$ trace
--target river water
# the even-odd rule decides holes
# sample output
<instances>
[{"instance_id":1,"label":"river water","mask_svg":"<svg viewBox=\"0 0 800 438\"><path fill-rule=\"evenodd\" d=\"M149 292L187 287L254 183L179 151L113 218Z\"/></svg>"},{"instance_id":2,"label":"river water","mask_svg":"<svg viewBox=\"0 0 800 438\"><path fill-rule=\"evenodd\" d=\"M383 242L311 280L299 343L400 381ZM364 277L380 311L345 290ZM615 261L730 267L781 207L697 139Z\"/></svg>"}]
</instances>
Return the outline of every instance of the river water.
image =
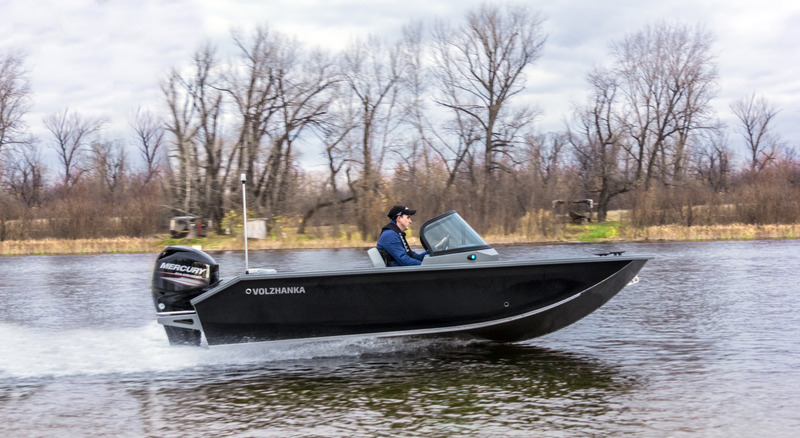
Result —
<instances>
[{"instance_id":1,"label":"river water","mask_svg":"<svg viewBox=\"0 0 800 438\"><path fill-rule=\"evenodd\" d=\"M221 436L264 437L311 436L647 436L795 436L800 430L800 315L796 295L800 290L800 241L757 241L596 245L515 246L499 248L503 259L585 256L595 252L615 250L655 256L639 274L640 283L629 286L598 311L564 330L523 343L506 345L475 341L438 339L369 339L266 346L262 344L206 348L170 346L156 320L148 286L156 254L18 257L0 258L0 437L74 436L173 437ZM250 267L269 267L284 271L365 267L370 264L364 251L344 250L251 252ZM243 253L212 253L221 266L222 278L230 278L243 270Z\"/></svg>"}]
</instances>

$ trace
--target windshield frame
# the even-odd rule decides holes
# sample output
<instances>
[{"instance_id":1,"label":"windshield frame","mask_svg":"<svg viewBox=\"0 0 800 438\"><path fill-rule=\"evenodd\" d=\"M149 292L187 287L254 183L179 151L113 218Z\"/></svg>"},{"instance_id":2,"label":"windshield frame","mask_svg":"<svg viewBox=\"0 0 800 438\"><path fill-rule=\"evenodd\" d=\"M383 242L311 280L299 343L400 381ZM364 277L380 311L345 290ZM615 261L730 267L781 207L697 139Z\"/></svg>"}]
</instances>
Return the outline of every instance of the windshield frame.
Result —
<instances>
[{"instance_id":1,"label":"windshield frame","mask_svg":"<svg viewBox=\"0 0 800 438\"><path fill-rule=\"evenodd\" d=\"M420 240L423 246L431 256L454 253L467 252L492 248L454 209L425 222L420 229ZM459 233L462 241L467 242L467 244L444 250L437 250L432 244L442 239L447 234Z\"/></svg>"}]
</instances>

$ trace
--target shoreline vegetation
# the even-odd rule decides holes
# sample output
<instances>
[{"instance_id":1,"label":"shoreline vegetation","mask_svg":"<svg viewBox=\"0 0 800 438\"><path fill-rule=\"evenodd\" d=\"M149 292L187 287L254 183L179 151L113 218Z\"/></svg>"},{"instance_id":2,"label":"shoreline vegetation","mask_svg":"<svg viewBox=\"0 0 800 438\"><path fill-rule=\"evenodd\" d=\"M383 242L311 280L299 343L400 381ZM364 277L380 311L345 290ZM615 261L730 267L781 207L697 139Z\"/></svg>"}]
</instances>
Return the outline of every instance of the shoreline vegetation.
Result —
<instances>
[{"instance_id":1,"label":"shoreline vegetation","mask_svg":"<svg viewBox=\"0 0 800 438\"><path fill-rule=\"evenodd\" d=\"M127 133L107 130L110 121L101 115L84 113L70 106L42 116L42 126L33 130L23 122L32 99L31 67L22 53L0 51L0 91L0 152L0 255L155 253L172 244L198 246L207 251L242 251L245 245L237 226L246 218L263 220L268 227L267 239L247 241L252 250L372 247L391 204L411 204L419 212L463 211L491 245L530 245L575 242L638 242L799 238L800 184L800 149L778 132L773 121L782 108L757 93L732 99L722 124L715 108L720 78L711 34L681 22L648 25L610 44L604 68L587 67L584 103L577 102L558 131L541 130L537 109L519 92L527 87L524 71L542 55L547 33L540 14L524 5L481 5L451 23L415 23L395 38L367 38L341 51L323 52L261 27L231 36L235 51L223 54L214 48L220 41L209 41L162 74L160 106L130 114ZM166 221L191 215L222 234L203 239L175 240L166 237ZM306 167L299 158L298 147L307 156L325 157L323 166ZM61 163L52 169L41 158L43 148L53 148ZM566 221L590 219L601 221L576 226ZM129 148L138 149L138 162L130 161ZM238 205L250 200L249 214ZM442 62L419 62L432 57Z\"/></svg>"},{"instance_id":2,"label":"shoreline vegetation","mask_svg":"<svg viewBox=\"0 0 800 438\"><path fill-rule=\"evenodd\" d=\"M660 242L677 241L765 240L800 239L800 224L752 225L739 224L696 226L669 225L634 228L619 222L606 222L578 225L568 225L549 235L519 233L509 234L487 234L484 239L493 246L577 243ZM120 237L89 239L8 240L0 242L0 256L55 255L157 253L168 245L184 245L198 247L206 251L244 251L244 243L241 236L224 236L211 233L207 238L175 239L162 235L145 238ZM300 236L291 229L285 229L264 239L248 239L248 249L254 251L267 250L368 248L374 245L374 239L365 240L357 233L343 233L338 237L316 237L312 234ZM412 229L411 242L419 242Z\"/></svg>"}]
</instances>

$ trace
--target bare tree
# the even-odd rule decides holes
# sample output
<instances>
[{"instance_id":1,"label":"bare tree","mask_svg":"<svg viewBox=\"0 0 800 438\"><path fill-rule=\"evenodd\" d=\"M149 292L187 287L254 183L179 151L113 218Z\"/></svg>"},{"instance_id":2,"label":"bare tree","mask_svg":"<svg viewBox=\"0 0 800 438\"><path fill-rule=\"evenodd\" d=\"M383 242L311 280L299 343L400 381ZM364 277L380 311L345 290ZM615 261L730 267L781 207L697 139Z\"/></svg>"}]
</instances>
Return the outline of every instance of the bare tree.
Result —
<instances>
[{"instance_id":1,"label":"bare tree","mask_svg":"<svg viewBox=\"0 0 800 438\"><path fill-rule=\"evenodd\" d=\"M201 149L199 156L203 170L199 175L198 183L200 191L198 198L200 211L204 217L209 219L219 228L224 215L223 188L227 180L227 174L223 174L223 156L224 142L221 137L222 103L222 94L217 76L218 60L214 49L210 45L206 45L195 53L194 60L196 74L192 86L189 88L198 119L197 139Z\"/></svg>"},{"instance_id":2,"label":"bare tree","mask_svg":"<svg viewBox=\"0 0 800 438\"><path fill-rule=\"evenodd\" d=\"M562 134L546 134L529 137L526 142L528 147L528 162L533 171L533 174L538 184L544 187L553 187L557 185L560 176L560 171L562 166L563 150L567 142L566 136Z\"/></svg>"},{"instance_id":3,"label":"bare tree","mask_svg":"<svg viewBox=\"0 0 800 438\"><path fill-rule=\"evenodd\" d=\"M261 177L265 182L262 198L264 207L268 211L278 213L282 212L289 197L289 190L296 164L294 147L296 140L310 129L322 126L326 115L334 98L332 91L341 80L334 70L334 66L327 56L320 52L316 51L310 53L300 52L297 59L283 59L284 73L278 78L277 89L277 98L278 117L274 132L270 134L271 146L268 160Z\"/></svg>"},{"instance_id":4,"label":"bare tree","mask_svg":"<svg viewBox=\"0 0 800 438\"><path fill-rule=\"evenodd\" d=\"M127 173L127 159L125 150L119 143L109 142L94 142L91 147L92 152L93 170L93 174L99 184L103 186L104 192L106 192L111 200L121 195L125 188Z\"/></svg>"},{"instance_id":5,"label":"bare tree","mask_svg":"<svg viewBox=\"0 0 800 438\"><path fill-rule=\"evenodd\" d=\"M403 39L401 47L401 55L404 59L406 73L401 78L401 85L406 92L401 95L403 105L403 120L410 128L410 134L407 138L407 147L395 150L408 170L412 180L416 179L418 166L421 160L427 174L432 170L429 155L434 129L428 115L428 109L425 103L429 85L427 70L425 66L425 54L423 38L423 25L419 23L414 23L403 28Z\"/></svg>"},{"instance_id":6,"label":"bare tree","mask_svg":"<svg viewBox=\"0 0 800 438\"><path fill-rule=\"evenodd\" d=\"M168 186L171 197L177 205L171 206L174 210L188 213L197 211L197 203L194 195L193 185L198 169L198 158L195 144L198 128L195 118L195 109L192 103L191 95L185 91L187 85L178 70L172 70L161 87L166 103L169 109L169 117L165 124L166 130L172 134L172 140L168 155L167 165L169 169L170 182Z\"/></svg>"},{"instance_id":7,"label":"bare tree","mask_svg":"<svg viewBox=\"0 0 800 438\"><path fill-rule=\"evenodd\" d=\"M237 32L233 33L233 40L239 51L240 63L232 65L225 74L225 92L232 98L237 119L238 136L228 164L234 166L237 171L246 174L248 180L256 183L248 185L248 189L257 194L261 191L261 181L255 177L260 174L257 166L260 160L256 159L262 152L262 143L269 131L270 125L278 110L275 104L277 98L276 83L280 70L273 59L284 39L279 35L273 35L267 27L258 27L249 38Z\"/></svg>"},{"instance_id":8,"label":"bare tree","mask_svg":"<svg viewBox=\"0 0 800 438\"><path fill-rule=\"evenodd\" d=\"M157 177L161 171L161 155L163 151L165 131L161 121L149 111L143 111L139 107L131 123L131 127L134 131L138 149L145 163L145 179L144 183L147 184Z\"/></svg>"},{"instance_id":9,"label":"bare tree","mask_svg":"<svg viewBox=\"0 0 800 438\"><path fill-rule=\"evenodd\" d=\"M405 66L400 55L400 48L397 44L387 47L385 42L375 37L370 37L366 40L355 41L342 55L340 66L347 92L344 96L345 105L352 105L353 112L358 114L358 124L350 133L359 136L351 142L350 170L359 173L351 182L350 187L357 200L356 217L359 230L364 236L368 235L373 222L377 221L375 203L377 199L381 173L386 154L393 144L393 137L401 123L399 103L400 83Z\"/></svg>"},{"instance_id":10,"label":"bare tree","mask_svg":"<svg viewBox=\"0 0 800 438\"><path fill-rule=\"evenodd\" d=\"M513 190L524 204L524 210L548 208L554 199L559 199L558 193L564 185L563 178L565 165L564 161L565 149L569 144L569 136L562 133L549 133L529 136L526 140L524 175L528 181L523 181L519 184L520 190Z\"/></svg>"},{"instance_id":11,"label":"bare tree","mask_svg":"<svg viewBox=\"0 0 800 438\"><path fill-rule=\"evenodd\" d=\"M282 214L289 197L290 187L296 174L294 143L308 128L320 125L332 98L330 92L338 80L331 61L322 52L307 52L300 43L262 25L247 37L234 32L234 41L239 51L240 64L234 64L226 74L224 90L232 98L237 114L238 138L229 162L254 183L249 186L257 208L265 215L276 216Z\"/></svg>"},{"instance_id":12,"label":"bare tree","mask_svg":"<svg viewBox=\"0 0 800 438\"><path fill-rule=\"evenodd\" d=\"M7 196L0 190L0 240L4 240L7 235L6 221L16 216L18 201L14 198L22 198L27 206L38 203L42 175L36 172L45 170L41 167L31 168L26 167L26 160L32 156L28 154L35 146L33 138L27 132L27 127L23 119L31 105L31 89L28 74L24 67L25 58L22 53L11 51L0 53L0 183L11 192L11 196Z\"/></svg>"},{"instance_id":13,"label":"bare tree","mask_svg":"<svg viewBox=\"0 0 800 438\"><path fill-rule=\"evenodd\" d=\"M46 171L38 145L33 142L27 142L16 146L16 152L12 154L6 165L6 173L3 184L10 192L13 196L23 201L26 207L30 208L35 207L40 205L42 200L42 194L44 187L44 176Z\"/></svg>"},{"instance_id":14,"label":"bare tree","mask_svg":"<svg viewBox=\"0 0 800 438\"><path fill-rule=\"evenodd\" d=\"M480 215L484 229L490 201L491 178L495 171L503 169L515 144L524 138L519 129L532 123L536 115L532 108L518 106L515 112L509 104L510 100L524 89L525 69L539 57L546 40L541 18L523 6L497 6L485 4L476 10L468 13L464 23L454 28L446 23L439 23L434 32L436 78L439 90L436 102L456 113L456 125L468 130L460 135L456 159L464 159L463 147L467 147L473 142L474 126L479 127L480 140L483 144L481 174L479 179Z\"/></svg>"},{"instance_id":15,"label":"bare tree","mask_svg":"<svg viewBox=\"0 0 800 438\"><path fill-rule=\"evenodd\" d=\"M47 116L43 120L45 126L53 136L54 143L53 147L57 154L63 170L62 185L67 188L71 187L77 184L83 174L89 170L88 163L85 162L87 153L93 135L102 129L106 122L103 118L83 117L78 113L67 108L63 111Z\"/></svg>"},{"instance_id":16,"label":"bare tree","mask_svg":"<svg viewBox=\"0 0 800 438\"><path fill-rule=\"evenodd\" d=\"M345 112L338 112L334 109L319 130L321 140L324 145L324 154L326 159L327 169L326 177L320 186L315 202L306 210L298 228L298 234L305 234L308 223L315 214L322 209L349 202L355 201L355 196L351 193L345 196L339 186L340 173L348 162L349 158L348 148L345 146L350 132L355 126L352 114Z\"/></svg>"},{"instance_id":17,"label":"bare tree","mask_svg":"<svg viewBox=\"0 0 800 438\"><path fill-rule=\"evenodd\" d=\"M170 116L166 124L166 130L172 134L172 144L170 149L168 165L172 168L170 190L174 202L172 208L185 214L195 214L211 219L218 225L224 208L222 201L222 149L224 145L219 135L222 103L222 96L216 85L217 61L215 50L207 43L194 53L192 69L185 76L173 68L162 87L162 92L170 112Z\"/></svg>"},{"instance_id":18,"label":"bare tree","mask_svg":"<svg viewBox=\"0 0 800 438\"><path fill-rule=\"evenodd\" d=\"M779 112L774 105L769 102L763 96L758 97L755 94L735 101L729 106L739 121L738 131L742 135L749 154L749 168L752 173L759 172L771 163L776 160L780 145L780 138L773 133L771 123Z\"/></svg>"},{"instance_id":19,"label":"bare tree","mask_svg":"<svg viewBox=\"0 0 800 438\"><path fill-rule=\"evenodd\" d=\"M729 146L728 141L722 129L717 129L709 132L699 144L696 153L694 169L700 181L705 183L713 189L715 193L723 193L727 191L731 174L731 162L733 154Z\"/></svg>"},{"instance_id":20,"label":"bare tree","mask_svg":"<svg viewBox=\"0 0 800 438\"><path fill-rule=\"evenodd\" d=\"M717 73L711 50L712 36L700 27L693 29L687 26L663 22L654 26L649 26L613 45L614 70L618 76L619 90L624 98L619 113L624 124L625 134L632 141L625 141L626 150L635 161L636 169L635 182L647 189L656 177L667 185L679 180L686 167L687 145L693 132L714 127L710 123L713 113L710 103L716 92Z\"/></svg>"},{"instance_id":21,"label":"bare tree","mask_svg":"<svg viewBox=\"0 0 800 438\"><path fill-rule=\"evenodd\" d=\"M620 124L618 111L619 85L614 74L608 70L598 69L589 74L587 78L591 88L590 102L583 108L577 109L575 115L575 127L569 132L569 141L573 148L585 190L597 196L597 206L598 220L602 222L606 220L610 201L615 197L630 190L633 183L621 165L621 154L623 138L623 130Z\"/></svg>"},{"instance_id":22,"label":"bare tree","mask_svg":"<svg viewBox=\"0 0 800 438\"><path fill-rule=\"evenodd\" d=\"M14 52L0 53L0 154L10 146L30 143L27 127L23 119L31 104L31 89L28 74L24 67L24 55Z\"/></svg>"}]
</instances>

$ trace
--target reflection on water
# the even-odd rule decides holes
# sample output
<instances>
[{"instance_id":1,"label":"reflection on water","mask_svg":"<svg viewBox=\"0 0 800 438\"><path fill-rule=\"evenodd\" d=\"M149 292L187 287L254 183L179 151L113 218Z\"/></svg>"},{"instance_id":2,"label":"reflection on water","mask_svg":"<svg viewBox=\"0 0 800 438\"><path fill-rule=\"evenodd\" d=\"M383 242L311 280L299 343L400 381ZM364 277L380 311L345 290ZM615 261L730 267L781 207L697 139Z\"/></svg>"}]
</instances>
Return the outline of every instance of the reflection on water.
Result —
<instances>
[{"instance_id":1,"label":"reflection on water","mask_svg":"<svg viewBox=\"0 0 800 438\"><path fill-rule=\"evenodd\" d=\"M610 394L624 392L632 383L620 378L609 367L568 354L522 346L467 345L461 348L444 346L427 345L415 353L377 354L348 359L336 358L285 362L272 366L227 370L210 381L188 378L161 382L156 391L150 386L127 389L141 404L142 412L170 413L162 417L149 417L148 433L171 434L196 427L204 428L224 422L228 431L270 430L277 435L295 434L299 436L354 433L368 436L392 429L419 436L488 432L529 431L529 426L554 415L562 420L559 429L592 425L589 419L608 415Z\"/></svg>"},{"instance_id":2,"label":"reflection on water","mask_svg":"<svg viewBox=\"0 0 800 438\"><path fill-rule=\"evenodd\" d=\"M24 257L0 258L0 268L5 274L0 295L0 436L551 436L614 435L655 436L695 435L792 436L800 426L800 315L794 309L798 265L791 263L800 248L800 241L643 244L622 244L599 248L657 256L640 273L641 282L626 289L597 312L569 328L523 344L498 344L456 339L416 338L225 346L208 349L169 346L162 330L154 320L148 284L156 255ZM264 251L251 254L251 266L272 267L280 271L364 267L369 262L361 250ZM598 245L500 247L505 259L583 256L598 251ZM225 279L242 270L242 253L215 253Z\"/></svg>"},{"instance_id":3,"label":"reflection on water","mask_svg":"<svg viewBox=\"0 0 800 438\"><path fill-rule=\"evenodd\" d=\"M219 432L223 434L258 432L258 436L377 436L395 430L406 436L493 434L524 436L543 425L555 431L599 432L615 421L617 414L614 400L634 388L637 383L603 362L575 354L522 345L500 345L466 341L419 339L366 341L362 344L311 347L330 354L340 347L346 355L233 365L203 365L168 373L107 375L17 380L0 393L5 432L23 435L45 433L49 429L78 432L83 436L106 436L119 430L128 431L131 436L177 436ZM36 412L51 417L46 427L29 416ZM242 354L237 347L225 347L231 355ZM628 425L620 423L613 430L624 431ZM358 355L346 356L351 349L361 350ZM47 414L48 409L58 410L58 415ZM81 429L92 423L91 433Z\"/></svg>"}]
</instances>

